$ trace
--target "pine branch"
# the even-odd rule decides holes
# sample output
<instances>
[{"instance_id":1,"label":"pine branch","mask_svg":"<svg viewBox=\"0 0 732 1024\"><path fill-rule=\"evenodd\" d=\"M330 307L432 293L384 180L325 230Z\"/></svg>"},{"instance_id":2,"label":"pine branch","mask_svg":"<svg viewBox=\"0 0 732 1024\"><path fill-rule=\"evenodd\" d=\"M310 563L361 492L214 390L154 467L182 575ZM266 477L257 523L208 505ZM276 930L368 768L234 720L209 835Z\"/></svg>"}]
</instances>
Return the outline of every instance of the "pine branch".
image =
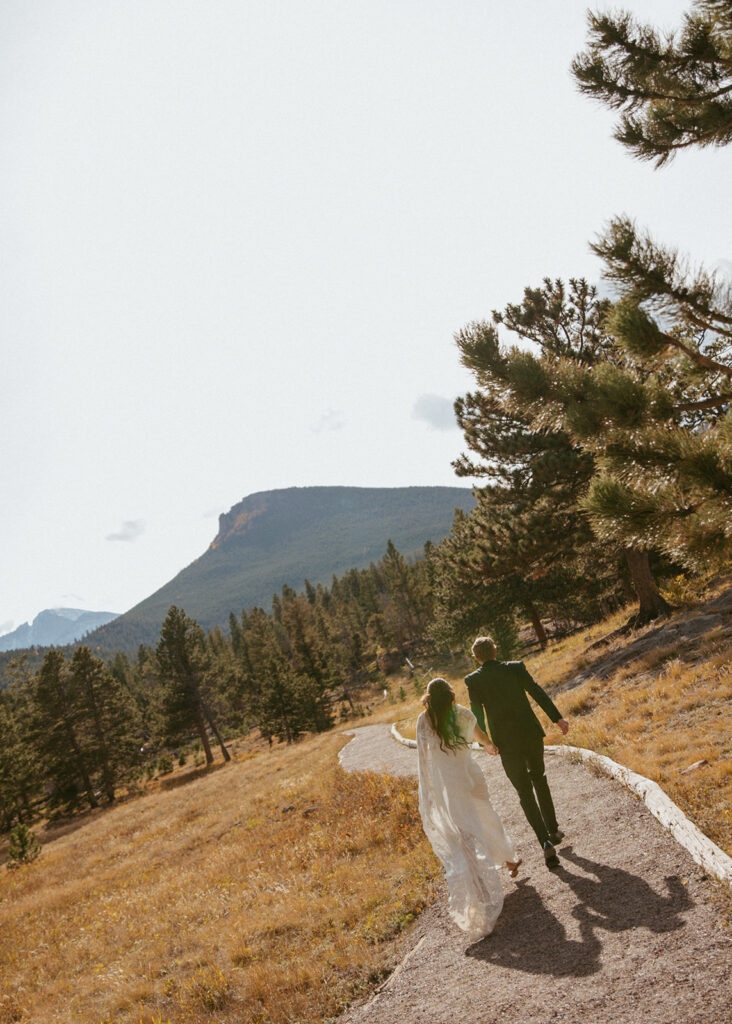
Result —
<instances>
[{"instance_id":1,"label":"pine branch","mask_svg":"<svg viewBox=\"0 0 732 1024\"><path fill-rule=\"evenodd\" d=\"M673 406L673 413L711 408L723 408L732 403L732 392L725 395L720 395L704 400L693 402L685 403Z\"/></svg>"},{"instance_id":2,"label":"pine branch","mask_svg":"<svg viewBox=\"0 0 732 1024\"><path fill-rule=\"evenodd\" d=\"M698 365L703 366L708 369L714 370L732 378L732 367L726 365L708 357L687 345L675 337L659 330L659 336L663 338L669 346L674 347L683 352L689 358Z\"/></svg>"}]
</instances>

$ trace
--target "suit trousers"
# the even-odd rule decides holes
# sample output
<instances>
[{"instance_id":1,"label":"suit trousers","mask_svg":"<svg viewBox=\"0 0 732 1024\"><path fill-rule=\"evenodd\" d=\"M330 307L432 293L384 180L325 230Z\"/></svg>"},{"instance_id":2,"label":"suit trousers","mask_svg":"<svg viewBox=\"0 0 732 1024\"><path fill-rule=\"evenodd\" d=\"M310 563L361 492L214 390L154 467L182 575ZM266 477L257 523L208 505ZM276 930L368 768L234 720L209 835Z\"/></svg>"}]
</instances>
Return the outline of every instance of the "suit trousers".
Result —
<instances>
[{"instance_id":1,"label":"suit trousers","mask_svg":"<svg viewBox=\"0 0 732 1024\"><path fill-rule=\"evenodd\" d=\"M518 794L522 809L540 844L549 840L549 834L556 831L558 827L554 807L545 772L543 743L540 736L534 741L530 741L518 749L499 750L505 773Z\"/></svg>"}]
</instances>

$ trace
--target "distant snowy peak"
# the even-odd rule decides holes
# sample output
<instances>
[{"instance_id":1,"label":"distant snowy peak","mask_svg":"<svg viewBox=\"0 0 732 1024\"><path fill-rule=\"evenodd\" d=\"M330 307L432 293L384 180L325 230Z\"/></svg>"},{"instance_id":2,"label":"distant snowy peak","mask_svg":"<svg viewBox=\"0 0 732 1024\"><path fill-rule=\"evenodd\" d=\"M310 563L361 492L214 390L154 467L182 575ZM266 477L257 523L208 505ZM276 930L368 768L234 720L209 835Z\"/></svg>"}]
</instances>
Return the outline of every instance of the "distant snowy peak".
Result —
<instances>
[{"instance_id":1,"label":"distant snowy peak","mask_svg":"<svg viewBox=\"0 0 732 1024\"><path fill-rule=\"evenodd\" d=\"M34 622L37 622L40 615L50 612L64 619L74 622L78 621L83 615L110 615L114 614L104 612L100 613L90 612L80 609L60 607L46 610L46 612L41 612Z\"/></svg>"},{"instance_id":2,"label":"distant snowy peak","mask_svg":"<svg viewBox=\"0 0 732 1024\"><path fill-rule=\"evenodd\" d=\"M61 646L72 643L83 638L89 632L117 618L118 613L98 612L68 608L56 608L43 610L35 618L32 624L24 623L12 632L0 637L0 653L29 647Z\"/></svg>"}]
</instances>

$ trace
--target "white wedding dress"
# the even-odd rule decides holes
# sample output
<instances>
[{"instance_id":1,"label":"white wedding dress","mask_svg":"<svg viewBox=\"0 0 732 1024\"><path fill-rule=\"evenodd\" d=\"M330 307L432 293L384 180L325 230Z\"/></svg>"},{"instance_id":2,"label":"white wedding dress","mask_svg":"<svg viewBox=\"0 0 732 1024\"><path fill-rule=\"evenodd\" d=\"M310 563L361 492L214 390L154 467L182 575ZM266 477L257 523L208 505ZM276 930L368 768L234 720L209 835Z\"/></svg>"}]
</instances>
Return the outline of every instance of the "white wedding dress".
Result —
<instances>
[{"instance_id":1,"label":"white wedding dress","mask_svg":"<svg viewBox=\"0 0 732 1024\"><path fill-rule=\"evenodd\" d=\"M491 932L503 906L503 887L497 870L508 861L517 861L516 851L491 803L484 775L468 746L453 751L441 749L439 736L434 731L427 714L423 712L417 720L417 738L419 785L419 807L425 832L435 853L444 866L449 894L449 912L456 924L473 938L479 938ZM476 718L469 709L455 704L458 731L468 743L472 743Z\"/></svg>"}]
</instances>

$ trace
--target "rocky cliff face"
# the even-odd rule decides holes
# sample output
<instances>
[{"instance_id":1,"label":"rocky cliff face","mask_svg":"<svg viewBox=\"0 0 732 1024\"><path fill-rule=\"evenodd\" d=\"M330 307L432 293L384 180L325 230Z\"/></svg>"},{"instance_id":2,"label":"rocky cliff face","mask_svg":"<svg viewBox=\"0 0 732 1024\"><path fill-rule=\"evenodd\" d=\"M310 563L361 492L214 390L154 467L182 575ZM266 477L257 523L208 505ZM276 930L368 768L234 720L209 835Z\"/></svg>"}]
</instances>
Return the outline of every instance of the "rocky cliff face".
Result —
<instances>
[{"instance_id":1,"label":"rocky cliff face","mask_svg":"<svg viewBox=\"0 0 732 1024\"><path fill-rule=\"evenodd\" d=\"M236 536L243 536L252 526L257 517L267 512L267 502L268 492L260 492L249 496L233 507L228 513L224 513L219 516L219 531L209 547L213 550L221 544Z\"/></svg>"}]
</instances>

